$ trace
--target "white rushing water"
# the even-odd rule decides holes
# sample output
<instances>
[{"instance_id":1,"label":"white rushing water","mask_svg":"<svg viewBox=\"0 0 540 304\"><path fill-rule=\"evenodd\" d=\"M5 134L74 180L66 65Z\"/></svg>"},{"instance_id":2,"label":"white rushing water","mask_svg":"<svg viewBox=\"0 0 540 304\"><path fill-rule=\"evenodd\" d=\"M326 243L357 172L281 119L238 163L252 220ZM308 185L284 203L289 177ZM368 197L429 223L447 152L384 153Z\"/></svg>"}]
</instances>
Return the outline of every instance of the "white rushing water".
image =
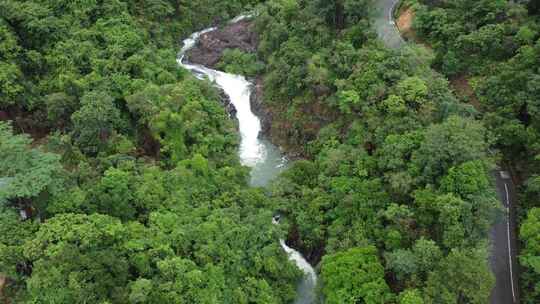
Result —
<instances>
[{"instance_id":1,"label":"white rushing water","mask_svg":"<svg viewBox=\"0 0 540 304\"><path fill-rule=\"evenodd\" d=\"M252 84L242 76L222 72L199 65L191 64L184 61L184 54L195 45L199 37L205 33L215 30L215 28L210 28L191 35L188 39L184 40L184 45L180 53L179 64L193 73L200 79L207 77L218 85L230 98L237 111L236 116L238 120L241 139L239 155L241 163L251 168L251 185L256 186L264 186L286 168L287 160L278 148L268 141L260 138L261 124L260 119L251 111L250 98ZM310 304L315 303L315 289L317 277L313 268L302 256L299 252L287 246L284 240L280 240L280 244L289 257L305 274L304 279L299 283L296 304ZM230 22L236 22L247 17L241 15ZM279 224L278 220L273 219L273 224Z\"/></svg>"},{"instance_id":2,"label":"white rushing water","mask_svg":"<svg viewBox=\"0 0 540 304\"><path fill-rule=\"evenodd\" d=\"M279 240L281 246L288 256L290 261L294 262L297 266L300 269L305 273L303 278L297 287L297 299L295 300L295 304L311 304L316 303L316 295L315 290L317 282L317 274L313 268L301 254L301 253L289 247L283 239ZM275 225L280 224L279 217L272 217L272 223Z\"/></svg>"},{"instance_id":3,"label":"white rushing water","mask_svg":"<svg viewBox=\"0 0 540 304\"><path fill-rule=\"evenodd\" d=\"M242 164L252 168L251 173L251 184L254 186L264 186L286 168L287 160L282 154L279 149L268 141L259 137L261 130L261 121L251 110L250 99L252 84L243 76L226 73L208 68L200 65L192 64L183 61L184 53L194 46L200 36L205 33L215 30L215 28L211 28L192 34L188 39L184 40L184 45L181 51L181 55L178 61L181 66L191 71L199 78L207 77L225 91L237 111L236 116L238 120L241 139L239 155ZM241 20L242 16L235 19Z\"/></svg>"},{"instance_id":4,"label":"white rushing water","mask_svg":"<svg viewBox=\"0 0 540 304\"><path fill-rule=\"evenodd\" d=\"M311 304L315 303L316 299L315 289L317 282L317 276L313 268L305 259L299 252L287 246L284 240L280 239L280 245L288 255L290 260L294 262L300 270L301 269L304 273L304 277L299 284L297 288L297 298L294 304Z\"/></svg>"}]
</instances>

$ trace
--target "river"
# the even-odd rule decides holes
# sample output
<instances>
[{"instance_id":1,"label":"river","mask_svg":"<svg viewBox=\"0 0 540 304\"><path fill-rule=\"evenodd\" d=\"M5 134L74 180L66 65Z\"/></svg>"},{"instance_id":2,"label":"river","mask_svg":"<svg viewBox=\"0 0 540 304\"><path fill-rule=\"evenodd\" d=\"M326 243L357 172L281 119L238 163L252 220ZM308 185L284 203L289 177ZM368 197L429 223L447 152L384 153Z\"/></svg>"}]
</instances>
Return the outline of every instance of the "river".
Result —
<instances>
[{"instance_id":1,"label":"river","mask_svg":"<svg viewBox=\"0 0 540 304\"><path fill-rule=\"evenodd\" d=\"M210 28L193 34L188 38L184 40L178 61L180 65L190 71L197 77L201 79L206 77L212 81L226 93L237 110L236 116L238 120L241 139L239 150L239 157L242 164L251 168L250 184L255 187L268 185L270 181L277 177L287 167L288 161L279 148L260 136L261 128L261 120L251 111L250 97L253 85L245 77L211 69L204 66L189 63L184 60L184 54L195 45L200 35L210 32L217 28ZM280 240L280 245L287 254L290 260L296 264L304 273L304 278L298 283L296 304L314 304L316 300L315 290L317 279L316 273L312 267L299 252L287 246L284 240ZM230 21L237 22L245 18L241 16ZM275 220L273 224L279 224Z\"/></svg>"}]
</instances>

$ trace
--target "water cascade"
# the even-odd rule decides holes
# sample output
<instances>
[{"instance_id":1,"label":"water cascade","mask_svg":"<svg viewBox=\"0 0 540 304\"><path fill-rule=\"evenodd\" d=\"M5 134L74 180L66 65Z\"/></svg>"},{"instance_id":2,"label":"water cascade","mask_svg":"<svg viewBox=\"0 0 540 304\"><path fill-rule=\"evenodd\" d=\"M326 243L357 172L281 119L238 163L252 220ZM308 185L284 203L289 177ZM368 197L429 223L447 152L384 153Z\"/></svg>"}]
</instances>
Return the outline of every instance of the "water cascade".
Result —
<instances>
[{"instance_id":1,"label":"water cascade","mask_svg":"<svg viewBox=\"0 0 540 304\"><path fill-rule=\"evenodd\" d=\"M197 77L201 79L207 77L223 90L229 97L237 112L235 117L238 119L241 138L239 156L242 164L251 168L251 186L264 186L286 168L287 160L276 146L267 140L260 137L261 125L260 119L251 111L250 99L252 84L243 76L226 73L208 68L204 66L189 63L184 60L185 53L194 46L201 35L212 31L217 28L210 28L193 34L185 40L178 61L180 65L190 71ZM299 283L296 304L310 304L315 302L315 289L317 277L315 271L299 252L287 246L284 240L280 240L280 244L289 257L305 274L304 279ZM234 23L247 17L246 16L241 16L230 21ZM273 219L274 224L279 223Z\"/></svg>"},{"instance_id":2,"label":"water cascade","mask_svg":"<svg viewBox=\"0 0 540 304\"><path fill-rule=\"evenodd\" d=\"M252 168L251 173L251 186L264 186L286 168L287 160L278 148L267 140L260 137L261 123L258 117L251 111L250 98L252 84L243 76L226 73L208 68L200 65L192 64L183 61L184 53L194 46L198 38L203 34L215 30L215 28L211 28L192 34L188 39L184 40L184 45L181 51L181 55L178 61L183 67L191 71L199 78L207 77L225 91L237 111L236 117L239 123L239 130L241 135L241 139L239 155L242 164Z\"/></svg>"}]
</instances>

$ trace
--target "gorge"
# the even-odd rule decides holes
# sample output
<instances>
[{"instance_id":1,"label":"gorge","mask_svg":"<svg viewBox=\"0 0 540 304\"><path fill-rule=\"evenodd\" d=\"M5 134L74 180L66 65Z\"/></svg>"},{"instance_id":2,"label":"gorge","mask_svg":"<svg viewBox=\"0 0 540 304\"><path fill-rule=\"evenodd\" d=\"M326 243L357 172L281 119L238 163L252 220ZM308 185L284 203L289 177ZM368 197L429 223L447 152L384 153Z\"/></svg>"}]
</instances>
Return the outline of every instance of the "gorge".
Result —
<instances>
[{"instance_id":1,"label":"gorge","mask_svg":"<svg viewBox=\"0 0 540 304\"><path fill-rule=\"evenodd\" d=\"M251 186L258 187L264 187L281 173L287 166L288 159L280 150L268 140L261 136L261 120L251 111L250 97L252 90L252 83L243 76L218 71L202 65L189 63L185 57L186 52L195 46L200 36L213 31L217 29L213 27L192 34L188 39L184 39L178 62L181 66L190 71L197 77L202 79L206 77L224 91L236 109L236 116L241 139L239 153L240 162L244 165L251 168ZM316 299L315 289L318 276L313 268L300 253L286 244L284 240L280 239L280 245L293 263L304 272L304 277L299 283L297 289L297 298L294 304L308 304L315 303ZM232 25L243 20L245 16L240 16L231 21ZM279 222L273 219L272 224L279 224Z\"/></svg>"}]
</instances>

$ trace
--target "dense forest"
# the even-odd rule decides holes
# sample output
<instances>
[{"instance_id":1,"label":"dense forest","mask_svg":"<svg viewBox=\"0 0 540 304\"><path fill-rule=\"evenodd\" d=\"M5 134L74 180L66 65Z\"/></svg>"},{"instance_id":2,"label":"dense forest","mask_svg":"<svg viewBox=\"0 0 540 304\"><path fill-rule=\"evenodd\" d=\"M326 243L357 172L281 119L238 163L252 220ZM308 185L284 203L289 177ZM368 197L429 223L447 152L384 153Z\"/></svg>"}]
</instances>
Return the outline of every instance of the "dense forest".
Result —
<instances>
[{"instance_id":1,"label":"dense forest","mask_svg":"<svg viewBox=\"0 0 540 304\"><path fill-rule=\"evenodd\" d=\"M414 28L417 42L400 49L388 49L374 31L375 0L137 0L87 1L3 0L0 5L0 300L8 303L293 303L301 271L289 260L277 241L282 237L306 256L320 276L317 292L329 304L365 303L426 304L488 303L495 279L488 265L489 247L488 232L494 220L503 216L490 173L498 163L508 165L520 183L521 292L523 304L540 302L540 154L540 122L535 121L540 104L540 4L534 1L481 0L409 0L404 2L415 10ZM240 140L235 120L225 111L223 94L208 80L199 80L176 63L181 40L193 32L214 25L222 25L235 16L251 10L258 44L256 53L226 49L217 68L249 77L264 87L264 107L272 112L271 139L301 157L266 188L249 186L249 169L239 163L238 150ZM455 79L467 79L473 92L464 96L451 85ZM283 225L270 224L274 214L284 215Z\"/></svg>"},{"instance_id":2,"label":"dense forest","mask_svg":"<svg viewBox=\"0 0 540 304\"><path fill-rule=\"evenodd\" d=\"M384 47L370 28L369 1L346 1L339 10L339 1L299 1L267 5L257 20L261 40L259 54L267 64L264 80L265 100L278 110L277 123L291 123L284 135L290 143L305 143L306 160L296 162L274 184L271 195L279 201L281 210L294 221L293 232L298 238L298 246L308 253L322 256L320 267L323 294L328 303L487 303L494 280L488 266L487 232L498 206L488 175L495 158L488 152L493 138L484 125L475 119L476 109L457 100L449 88L447 80L429 67L434 58L418 47L396 51Z\"/></svg>"},{"instance_id":3,"label":"dense forest","mask_svg":"<svg viewBox=\"0 0 540 304\"><path fill-rule=\"evenodd\" d=\"M238 137L235 126L220 103L220 94L209 82L199 81L177 65L176 58L180 39L199 28L231 18L255 3L246 1L15 1L0 1L1 111L8 121L0 123L0 270L6 278L3 297L17 303L291 303L295 295L295 283L300 273L287 259L276 240L286 232L269 224L276 205L262 190L248 188L248 170L239 164L237 155ZM23 210L29 219L21 222L18 210Z\"/></svg>"},{"instance_id":4,"label":"dense forest","mask_svg":"<svg viewBox=\"0 0 540 304\"><path fill-rule=\"evenodd\" d=\"M486 0L482 1L413 1L416 13L414 25L418 38L432 47L435 55L433 66L451 79L467 79L472 93L463 95L464 100L475 104L482 114L480 120L494 137L493 147L502 152L504 162L509 166L520 185L520 196L518 210L520 224L521 253L520 260L523 270L521 281L522 303L538 303L540 299L540 224L539 220L540 168L539 158L540 138L540 41L540 2L534 0L516 1L505 1Z\"/></svg>"}]
</instances>

